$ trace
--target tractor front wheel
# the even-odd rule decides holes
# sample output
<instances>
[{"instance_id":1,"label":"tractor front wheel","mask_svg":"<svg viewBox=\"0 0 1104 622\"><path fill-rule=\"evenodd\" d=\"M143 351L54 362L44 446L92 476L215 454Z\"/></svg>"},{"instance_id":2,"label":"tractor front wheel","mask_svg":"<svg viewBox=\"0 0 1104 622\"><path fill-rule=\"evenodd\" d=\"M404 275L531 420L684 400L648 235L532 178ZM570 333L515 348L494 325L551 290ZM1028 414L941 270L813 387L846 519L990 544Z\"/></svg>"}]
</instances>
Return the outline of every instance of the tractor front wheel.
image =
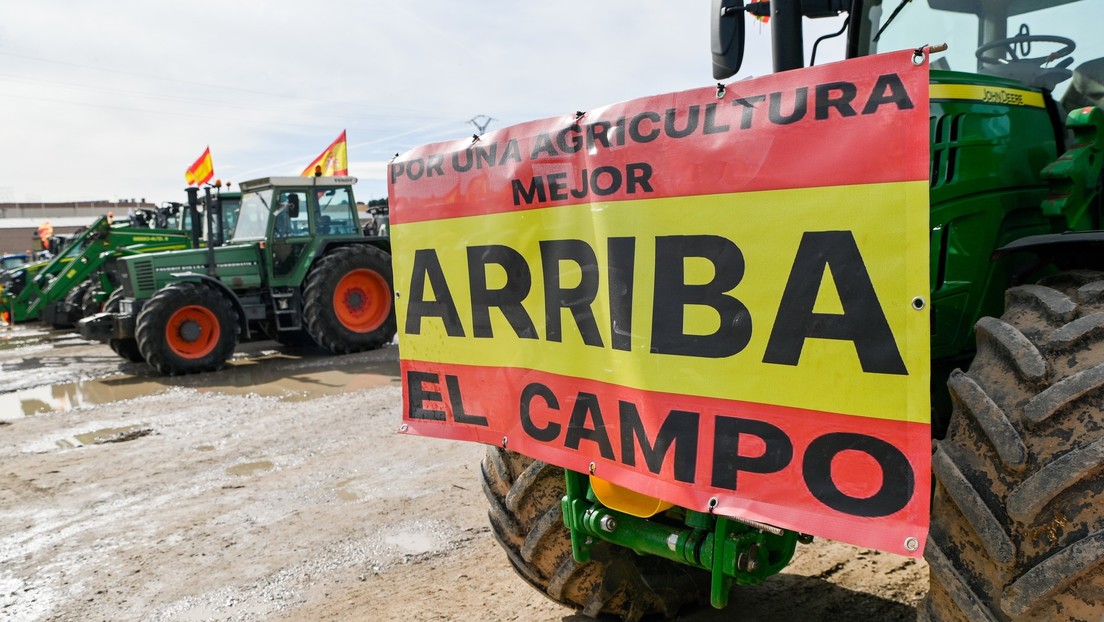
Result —
<instances>
[{"instance_id":1,"label":"tractor front wheel","mask_svg":"<svg viewBox=\"0 0 1104 622\"><path fill-rule=\"evenodd\" d=\"M238 319L231 302L221 293L202 283L184 282L167 286L154 294L142 309L137 318L135 331L139 352L146 362L163 374L173 375L218 370L235 350L238 340Z\"/></svg>"},{"instance_id":2,"label":"tractor front wheel","mask_svg":"<svg viewBox=\"0 0 1104 622\"><path fill-rule=\"evenodd\" d=\"M569 532L563 523L561 503L566 487L563 469L491 445L482 463L482 480L484 492L489 502L489 516L493 534L519 576L552 600L581 610L591 618L603 614L616 615L630 622L655 613L671 619L683 606L699 604L709 596L709 573L657 557L639 555L629 549L598 540L591 548L591 562L580 564L573 559Z\"/></svg>"},{"instance_id":3,"label":"tractor front wheel","mask_svg":"<svg viewBox=\"0 0 1104 622\"><path fill-rule=\"evenodd\" d=\"M372 246L358 245L337 248L320 259L306 278L303 296L304 319L307 331L317 344L334 353L352 353L379 348L390 341L396 332L396 322L392 294L392 273L389 256L383 251Z\"/></svg>"},{"instance_id":4,"label":"tractor front wheel","mask_svg":"<svg viewBox=\"0 0 1104 622\"><path fill-rule=\"evenodd\" d=\"M930 532L924 555L930 567L931 587L920 607L920 619L934 621L1048 622L1104 619L1104 455L1104 273L1074 272L1052 276L1040 284L1012 288L1006 292L1006 310L1001 318L982 318L976 326L978 352L967 373L954 372L948 382L954 406L947 437L938 443L931 460L936 483Z\"/></svg>"}]
</instances>

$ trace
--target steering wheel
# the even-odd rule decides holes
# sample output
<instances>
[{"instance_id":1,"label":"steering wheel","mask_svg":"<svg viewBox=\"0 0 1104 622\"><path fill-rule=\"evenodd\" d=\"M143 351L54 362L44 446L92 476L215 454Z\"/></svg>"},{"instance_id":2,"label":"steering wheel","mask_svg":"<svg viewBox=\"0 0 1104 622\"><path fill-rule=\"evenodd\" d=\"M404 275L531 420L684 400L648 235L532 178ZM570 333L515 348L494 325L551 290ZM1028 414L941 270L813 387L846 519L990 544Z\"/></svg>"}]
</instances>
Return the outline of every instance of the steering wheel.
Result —
<instances>
[{"instance_id":1,"label":"steering wheel","mask_svg":"<svg viewBox=\"0 0 1104 622\"><path fill-rule=\"evenodd\" d=\"M1073 52L1076 46L1074 41L1066 37L1050 35L1031 35L1022 27L1020 33L1012 37L995 40L983 45L976 50L975 55L982 64L1001 65L1006 65L1018 63L1029 63L1037 67L1042 67L1042 65L1067 56ZM1052 43L1065 46L1048 55L1028 58L1031 43ZM1000 56L987 56L986 52L998 48L1009 57Z\"/></svg>"}]
</instances>

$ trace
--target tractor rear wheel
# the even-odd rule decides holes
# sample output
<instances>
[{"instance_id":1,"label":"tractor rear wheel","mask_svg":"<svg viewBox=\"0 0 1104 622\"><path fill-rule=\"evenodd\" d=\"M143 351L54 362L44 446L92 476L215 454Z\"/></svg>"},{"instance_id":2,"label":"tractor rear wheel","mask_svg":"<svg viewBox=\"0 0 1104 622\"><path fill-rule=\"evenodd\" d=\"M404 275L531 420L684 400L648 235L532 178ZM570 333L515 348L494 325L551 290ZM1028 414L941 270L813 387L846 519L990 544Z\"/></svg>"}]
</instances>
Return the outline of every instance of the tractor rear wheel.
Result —
<instances>
[{"instance_id":1,"label":"tractor rear wheel","mask_svg":"<svg viewBox=\"0 0 1104 622\"><path fill-rule=\"evenodd\" d=\"M378 348L390 342L396 331L395 312L392 297L392 272L389 258L385 252L372 246L358 245L337 248L321 258L307 276L303 296L304 317L307 331L317 344L334 353L350 353Z\"/></svg>"},{"instance_id":2,"label":"tractor rear wheel","mask_svg":"<svg viewBox=\"0 0 1104 622\"><path fill-rule=\"evenodd\" d=\"M139 350L136 339L132 337L127 338L110 338L108 343L113 352L125 359L131 362L145 362ZM120 288L112 292L103 305L103 312L110 313L118 313L120 306L120 302L123 296L123 290Z\"/></svg>"},{"instance_id":3,"label":"tractor rear wheel","mask_svg":"<svg viewBox=\"0 0 1104 622\"><path fill-rule=\"evenodd\" d=\"M580 609L587 615L612 614L630 621L639 620L642 616L657 614L671 618L684 606L701 604L709 595L709 575L703 571L656 557L639 555L631 550L600 541L593 544L591 562L580 564L573 559L569 532L563 523L561 501L565 488L564 469L491 446L482 463L482 485L489 502L489 516L494 537L503 548L516 573L555 602Z\"/></svg>"},{"instance_id":4,"label":"tractor rear wheel","mask_svg":"<svg viewBox=\"0 0 1104 622\"><path fill-rule=\"evenodd\" d=\"M147 363L163 374L171 375L218 370L232 354L238 343L238 318L232 304L223 294L204 284L191 282L183 282L166 286L153 295L138 314L135 332L139 351Z\"/></svg>"},{"instance_id":5,"label":"tractor rear wheel","mask_svg":"<svg viewBox=\"0 0 1104 622\"><path fill-rule=\"evenodd\" d=\"M920 608L921 621L1063 621L1104 619L1104 456L1104 274L1086 271L1060 274L1033 285L1012 288L1006 292L1006 311L1000 319L984 318L976 325L978 352L967 373L955 371L948 382L954 407L946 439L938 442L932 461L936 483L930 533L925 552L932 585Z\"/></svg>"}]
</instances>

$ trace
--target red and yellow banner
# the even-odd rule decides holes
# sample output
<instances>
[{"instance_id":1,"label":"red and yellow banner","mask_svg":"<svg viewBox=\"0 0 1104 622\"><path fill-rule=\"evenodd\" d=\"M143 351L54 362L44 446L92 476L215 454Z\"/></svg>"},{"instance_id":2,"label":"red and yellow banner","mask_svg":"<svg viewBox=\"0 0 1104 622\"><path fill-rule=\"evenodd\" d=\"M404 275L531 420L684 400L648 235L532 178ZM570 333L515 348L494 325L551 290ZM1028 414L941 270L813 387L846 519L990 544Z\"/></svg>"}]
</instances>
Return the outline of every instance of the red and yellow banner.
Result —
<instances>
[{"instance_id":1,"label":"red and yellow banner","mask_svg":"<svg viewBox=\"0 0 1104 622\"><path fill-rule=\"evenodd\" d=\"M389 193L407 432L495 444L689 508L737 516L855 544L918 557L926 536L930 482L928 260L928 71L904 51L709 88L645 98L579 114L512 126L477 139L423 146L396 159L389 168Z\"/></svg>"},{"instance_id":2,"label":"red and yellow banner","mask_svg":"<svg viewBox=\"0 0 1104 622\"><path fill-rule=\"evenodd\" d=\"M301 176L313 176L317 174L328 176L339 176L348 175L348 165L346 131L343 130L337 139L332 143L314 160L302 171Z\"/></svg>"},{"instance_id":3,"label":"red and yellow banner","mask_svg":"<svg viewBox=\"0 0 1104 622\"><path fill-rule=\"evenodd\" d=\"M203 153L186 171L185 176L186 182L190 185L201 185L210 180L213 176L213 164L209 148L208 146Z\"/></svg>"}]
</instances>

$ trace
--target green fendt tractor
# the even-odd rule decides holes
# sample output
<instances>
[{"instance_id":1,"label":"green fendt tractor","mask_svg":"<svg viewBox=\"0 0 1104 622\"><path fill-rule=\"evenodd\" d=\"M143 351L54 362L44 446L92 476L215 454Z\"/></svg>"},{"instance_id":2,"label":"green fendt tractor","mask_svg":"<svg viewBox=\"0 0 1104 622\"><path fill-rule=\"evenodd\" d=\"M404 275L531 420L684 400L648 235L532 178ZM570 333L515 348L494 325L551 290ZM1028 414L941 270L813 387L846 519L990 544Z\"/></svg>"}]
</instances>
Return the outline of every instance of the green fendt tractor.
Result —
<instances>
[{"instance_id":1,"label":"green fendt tractor","mask_svg":"<svg viewBox=\"0 0 1104 622\"><path fill-rule=\"evenodd\" d=\"M267 337L289 345L315 344L337 354L375 349L391 341L395 331L388 238L363 236L352 188L355 177L271 177L240 184L241 200L235 224L224 245L120 259L118 265L122 293L117 311L98 314L79 322L84 337L109 342L117 353L132 361L144 361L164 375L218 370L229 358L240 341Z\"/></svg>"},{"instance_id":2,"label":"green fendt tractor","mask_svg":"<svg viewBox=\"0 0 1104 622\"><path fill-rule=\"evenodd\" d=\"M745 5L742 0L714 0L714 78L725 79L740 70L748 14L769 18L775 73L801 69L806 63L805 31L817 18L842 17L847 58L914 49L918 67L931 49L929 190L930 298L915 297L914 308L930 310L933 499L929 536L903 545L909 552L924 547L932 582L919 614L924 621L1104 620L1104 246L1099 189L1104 149L1104 39L1100 35L1104 3L1072 0L773 0ZM461 403L459 387L471 368L442 366L408 378L408 427L451 424L458 430L452 437L492 443L481 469L494 533L521 577L554 600L585 610L636 619L655 613L670 615L709 594L714 605L725 605L733 585L759 583L786 566L803 534L759 521L735 520L707 511L655 503L652 511L619 511L602 504L592 476L616 454L597 415L598 383L586 384L572 404L543 385L529 384L522 397L520 423L508 439L479 436L492 415L474 405L468 384ZM401 286L402 300L418 299L418 317L402 320L413 338L443 323L450 338L491 336L491 308L508 318L494 329L516 330L519 349L568 308L582 328L608 285L585 271L570 286L557 282L559 265L584 264L587 248L573 239L544 242L533 270L544 269L544 296L563 293L565 301L524 298L542 282L536 274L499 289L487 284L486 265L527 267L520 251L479 238L468 247L473 329L460 320L469 299L443 299L447 262L437 262L432 238L421 235L412 282ZM594 122L543 136L531 159L586 145L596 151L621 147L635 129L638 142L675 134L693 123L661 113ZM622 450L632 459L636 438L623 429L634 421L644 456L657 473L673 453L675 476L685 435L675 425L698 415L674 401L664 431L645 431L628 400L604 414L607 425L620 417ZM402 231L408 221L400 192L431 167L470 165L478 146L439 157L429 147L393 164L391 205L397 257L408 258ZM747 126L770 113L780 126L800 117L792 95L750 97L743 81L717 87L718 106L741 106ZM797 91L809 99L807 116L846 118L862 106L849 89L848 62L832 67L836 81ZM584 169L576 191L569 176L513 180L513 205L584 195L588 178ZM760 437L736 457L744 479L769 471L770 452L789 447L750 423L728 439ZM591 451L590 474L563 469L509 450L522 442L559 442L557 460ZM633 280L620 300L615 267L631 265L632 250L610 233L610 308L625 323ZM668 294L699 305L741 304L717 291L690 297L701 282L675 280ZM612 192L629 174L609 166L590 177L590 191ZM531 155L504 138L484 167ZM702 103L705 133L738 132L741 117L722 125ZM703 177L745 174L724 166L723 156L698 163ZM767 170L754 173L798 182L812 170ZM754 163L774 145L748 145L737 161ZM637 165L637 190L650 191L651 169ZM826 493L862 505L867 495L828 489ZM836 464L805 462L807 480ZM889 101L896 87L885 81L878 102ZM741 383L738 375L715 382Z\"/></svg>"},{"instance_id":3,"label":"green fendt tractor","mask_svg":"<svg viewBox=\"0 0 1104 622\"><path fill-rule=\"evenodd\" d=\"M53 258L39 266L14 271L0 295L0 307L11 314L12 322L22 322L42 319L57 327L72 326L74 320L103 300L93 300L91 278L100 272L106 263L115 256L188 248L196 244L194 235L175 222L170 222L178 208L172 206L140 211L126 218L117 219L107 215L98 218ZM105 279L102 286L110 288L110 281Z\"/></svg>"}]
</instances>

